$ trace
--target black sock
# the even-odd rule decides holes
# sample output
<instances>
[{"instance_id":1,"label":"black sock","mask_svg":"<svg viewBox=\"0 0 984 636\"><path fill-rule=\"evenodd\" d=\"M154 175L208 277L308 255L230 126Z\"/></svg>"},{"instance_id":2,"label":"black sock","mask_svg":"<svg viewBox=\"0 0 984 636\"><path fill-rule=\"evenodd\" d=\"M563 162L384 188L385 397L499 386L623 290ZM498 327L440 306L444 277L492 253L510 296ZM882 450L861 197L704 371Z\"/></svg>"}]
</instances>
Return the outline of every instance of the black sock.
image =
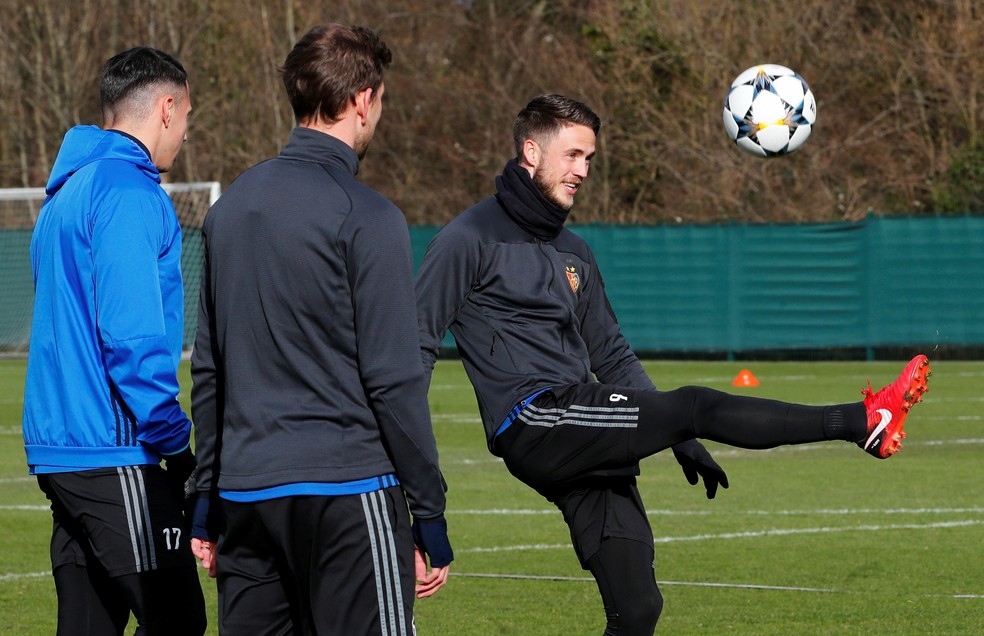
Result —
<instances>
[{"instance_id":1,"label":"black sock","mask_svg":"<svg viewBox=\"0 0 984 636\"><path fill-rule=\"evenodd\" d=\"M843 440L857 442L864 438L867 432L867 414L862 402L828 406L824 408L823 420L824 432L827 438L831 440Z\"/></svg>"}]
</instances>

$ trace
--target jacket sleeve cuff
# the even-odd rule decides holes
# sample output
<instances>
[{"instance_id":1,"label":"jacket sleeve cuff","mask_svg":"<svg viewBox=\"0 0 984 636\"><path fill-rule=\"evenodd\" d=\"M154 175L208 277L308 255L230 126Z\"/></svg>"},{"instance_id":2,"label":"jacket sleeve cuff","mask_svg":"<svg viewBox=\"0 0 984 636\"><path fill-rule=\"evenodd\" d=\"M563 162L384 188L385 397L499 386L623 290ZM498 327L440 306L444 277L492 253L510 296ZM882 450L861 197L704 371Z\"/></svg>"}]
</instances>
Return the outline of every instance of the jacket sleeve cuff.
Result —
<instances>
[{"instance_id":1,"label":"jacket sleeve cuff","mask_svg":"<svg viewBox=\"0 0 984 636\"><path fill-rule=\"evenodd\" d=\"M218 509L219 502L206 496L201 496L196 499L192 510L191 537L199 539L213 542L217 541L219 532L214 518L218 516Z\"/></svg>"},{"instance_id":2,"label":"jacket sleeve cuff","mask_svg":"<svg viewBox=\"0 0 984 636\"><path fill-rule=\"evenodd\" d=\"M424 521L420 520L414 520L411 527L415 545L428 555L432 567L443 567L449 565L454 559L453 551L449 541L446 520L442 518Z\"/></svg>"}]
</instances>

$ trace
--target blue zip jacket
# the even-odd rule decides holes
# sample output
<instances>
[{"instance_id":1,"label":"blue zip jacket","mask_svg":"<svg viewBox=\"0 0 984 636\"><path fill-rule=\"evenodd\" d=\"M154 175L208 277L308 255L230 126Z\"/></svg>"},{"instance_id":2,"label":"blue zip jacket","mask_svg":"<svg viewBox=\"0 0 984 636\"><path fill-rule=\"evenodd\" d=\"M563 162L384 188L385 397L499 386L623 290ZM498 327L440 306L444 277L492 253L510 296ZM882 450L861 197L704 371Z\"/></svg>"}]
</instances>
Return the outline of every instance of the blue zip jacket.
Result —
<instances>
[{"instance_id":1,"label":"blue zip jacket","mask_svg":"<svg viewBox=\"0 0 984 636\"><path fill-rule=\"evenodd\" d=\"M23 431L27 461L32 474L155 463L188 447L191 424L178 403L177 369L180 359L183 329L183 287L181 271L181 231L172 203L160 185L160 176L145 147L127 134L81 125L68 131L51 172L30 247L35 297L23 416Z\"/></svg>"}]
</instances>

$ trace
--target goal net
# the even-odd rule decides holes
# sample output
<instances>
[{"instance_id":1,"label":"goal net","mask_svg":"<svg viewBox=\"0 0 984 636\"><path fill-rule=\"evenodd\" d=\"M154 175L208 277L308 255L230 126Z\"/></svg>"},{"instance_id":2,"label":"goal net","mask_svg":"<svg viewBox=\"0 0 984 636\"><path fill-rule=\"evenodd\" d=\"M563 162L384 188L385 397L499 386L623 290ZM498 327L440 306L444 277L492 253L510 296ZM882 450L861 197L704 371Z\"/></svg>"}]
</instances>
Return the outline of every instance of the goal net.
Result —
<instances>
[{"instance_id":1,"label":"goal net","mask_svg":"<svg viewBox=\"0 0 984 636\"><path fill-rule=\"evenodd\" d=\"M33 228L45 196L44 188L0 188L0 299L0 353L24 353L28 351L34 294L29 249ZM219 197L221 185L217 182L196 182L192 183L166 183L161 185L172 199L182 230L182 269L185 293L185 328L183 343L185 349L191 349L197 324L199 284L204 254L200 231L205 214L209 208Z\"/></svg>"}]
</instances>

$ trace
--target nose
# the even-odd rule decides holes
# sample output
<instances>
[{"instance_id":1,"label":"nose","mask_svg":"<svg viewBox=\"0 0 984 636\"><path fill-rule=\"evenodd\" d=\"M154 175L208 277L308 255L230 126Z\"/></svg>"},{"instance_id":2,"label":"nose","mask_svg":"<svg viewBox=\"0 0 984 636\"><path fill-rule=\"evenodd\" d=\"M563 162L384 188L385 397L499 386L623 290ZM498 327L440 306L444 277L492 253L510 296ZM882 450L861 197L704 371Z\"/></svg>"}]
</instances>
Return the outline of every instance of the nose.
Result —
<instances>
[{"instance_id":1,"label":"nose","mask_svg":"<svg viewBox=\"0 0 984 636\"><path fill-rule=\"evenodd\" d=\"M575 163L573 172L576 177L583 179L587 177L589 170L589 162L585 159L578 159Z\"/></svg>"}]
</instances>

